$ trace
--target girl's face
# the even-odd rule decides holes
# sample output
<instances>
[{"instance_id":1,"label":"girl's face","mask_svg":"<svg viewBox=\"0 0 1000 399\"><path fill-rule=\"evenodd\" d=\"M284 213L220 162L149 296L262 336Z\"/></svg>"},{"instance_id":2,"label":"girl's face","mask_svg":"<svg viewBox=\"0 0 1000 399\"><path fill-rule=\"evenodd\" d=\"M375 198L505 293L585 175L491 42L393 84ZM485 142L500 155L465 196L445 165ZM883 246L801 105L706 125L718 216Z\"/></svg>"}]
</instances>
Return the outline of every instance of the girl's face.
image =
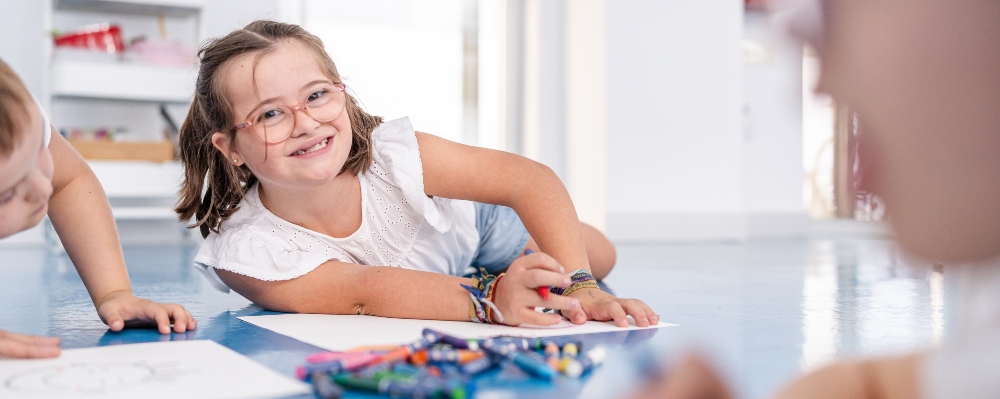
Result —
<instances>
[{"instance_id":1,"label":"girl's face","mask_svg":"<svg viewBox=\"0 0 1000 399\"><path fill-rule=\"evenodd\" d=\"M44 122L35 103L28 103L26 107L29 111L29 119L16 136L20 138L9 156L0 158L0 239L35 226L41 221L47 212L47 205L52 193L53 162L48 148L44 144L44 135L49 134L50 126Z\"/></svg>"},{"instance_id":2,"label":"girl's face","mask_svg":"<svg viewBox=\"0 0 1000 399\"><path fill-rule=\"evenodd\" d=\"M275 143L268 143L256 133L253 127L238 129L232 147L227 133L214 133L212 140L216 148L227 155L228 160L238 165L246 164L264 187L278 187L299 189L316 187L332 180L342 168L349 154L352 142L352 132L347 110L329 122L319 122L302 110L291 111L294 126L286 140ZM308 47L297 40L287 39L271 52L263 56L253 65L257 53L245 54L228 62L221 70L225 92L230 100L237 120L231 122L234 126L250 119L257 123L262 113L271 112L276 104L290 108L316 97L323 86L333 83L323 72L315 55ZM268 131L269 140L281 133L289 133ZM345 96L340 91L322 95Z\"/></svg>"}]
</instances>

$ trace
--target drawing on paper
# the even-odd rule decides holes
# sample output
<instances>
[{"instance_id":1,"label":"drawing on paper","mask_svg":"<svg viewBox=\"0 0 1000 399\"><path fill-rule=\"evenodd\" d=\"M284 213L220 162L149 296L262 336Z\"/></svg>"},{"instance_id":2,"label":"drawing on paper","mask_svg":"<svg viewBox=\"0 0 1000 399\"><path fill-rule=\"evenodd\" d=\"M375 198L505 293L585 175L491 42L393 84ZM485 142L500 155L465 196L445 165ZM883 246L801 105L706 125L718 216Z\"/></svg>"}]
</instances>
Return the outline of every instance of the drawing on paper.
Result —
<instances>
[{"instance_id":1,"label":"drawing on paper","mask_svg":"<svg viewBox=\"0 0 1000 399\"><path fill-rule=\"evenodd\" d=\"M155 364L139 363L118 363L83 362L32 369L12 374L4 383L5 389L22 394L53 395L82 394L89 395L108 394L130 389L152 382L172 382L178 377L196 371L176 369L177 362Z\"/></svg>"}]
</instances>

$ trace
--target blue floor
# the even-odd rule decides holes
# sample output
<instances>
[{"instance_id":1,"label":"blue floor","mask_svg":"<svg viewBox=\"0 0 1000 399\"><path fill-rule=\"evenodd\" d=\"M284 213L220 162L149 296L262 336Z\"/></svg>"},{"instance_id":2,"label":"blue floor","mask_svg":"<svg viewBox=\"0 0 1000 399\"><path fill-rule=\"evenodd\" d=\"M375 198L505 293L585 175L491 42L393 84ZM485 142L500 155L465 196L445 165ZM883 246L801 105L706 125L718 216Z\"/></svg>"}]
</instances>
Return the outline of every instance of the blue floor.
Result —
<instances>
[{"instance_id":1,"label":"blue floor","mask_svg":"<svg viewBox=\"0 0 1000 399\"><path fill-rule=\"evenodd\" d=\"M681 325L666 329L581 336L585 346L600 344L609 347L609 362L585 379L537 382L513 367L491 372L474 381L477 398L615 397L636 384L649 369L648 358L670 359L681 351L695 348L713 357L741 398L765 398L796 374L844 355L894 353L935 344L947 329L952 293L949 275L929 267L912 268L893 249L889 242L881 240L764 240L724 244L620 245L618 267L605 282L618 296L641 298L661 314L663 321ZM237 295L215 292L190 266L196 247L144 248L125 248L135 294L157 301L182 303L201 323L195 332L162 336L152 330L130 330L113 334L101 323L79 278L65 255L52 255L43 250L0 250L0 330L61 337L64 349L167 340L211 339L289 376L305 356L319 349L237 320L238 316L268 314Z\"/></svg>"}]
</instances>

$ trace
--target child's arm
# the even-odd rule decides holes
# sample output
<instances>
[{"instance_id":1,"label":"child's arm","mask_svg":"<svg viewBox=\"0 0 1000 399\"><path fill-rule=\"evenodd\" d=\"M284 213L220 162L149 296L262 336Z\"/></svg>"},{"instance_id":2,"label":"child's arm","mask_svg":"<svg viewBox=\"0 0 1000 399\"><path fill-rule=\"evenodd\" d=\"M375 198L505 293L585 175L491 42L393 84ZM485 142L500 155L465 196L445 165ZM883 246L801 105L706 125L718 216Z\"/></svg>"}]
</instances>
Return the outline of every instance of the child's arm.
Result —
<instances>
[{"instance_id":1,"label":"child's arm","mask_svg":"<svg viewBox=\"0 0 1000 399\"><path fill-rule=\"evenodd\" d=\"M924 357L923 353L902 356L837 362L801 377L792 382L776 395L774 399L916 399L921 397L917 382L919 365ZM698 355L687 355L676 365L665 369L658 379L652 381L631 399L728 399L732 397L722 380L710 365Z\"/></svg>"},{"instance_id":2,"label":"child's arm","mask_svg":"<svg viewBox=\"0 0 1000 399\"><path fill-rule=\"evenodd\" d=\"M174 331L179 332L195 328L196 324L192 317L182 306L174 304L160 304L135 297L131 291L131 287L109 203L101 185L87 164L65 139L53 128L51 142L49 146L53 161L53 193L49 202L49 217L90 295L100 317L113 331L119 331L128 323L144 324L148 323L157 325L161 333L170 333L171 318L174 324Z\"/></svg>"},{"instance_id":3,"label":"child's arm","mask_svg":"<svg viewBox=\"0 0 1000 399\"><path fill-rule=\"evenodd\" d=\"M924 358L924 354L910 354L910 355L838 362L801 377L784 388L774 399L802 399L811 398L822 399L826 398L861 399L915 399L921 397L917 382L918 366Z\"/></svg>"},{"instance_id":4,"label":"child's arm","mask_svg":"<svg viewBox=\"0 0 1000 399\"><path fill-rule=\"evenodd\" d=\"M423 166L425 191L428 195L471 200L507 206L514 209L542 252L552 256L569 271L580 269L591 271L578 217L568 192L556 174L547 166L518 155L459 144L428 134L416 132ZM620 299L598 289L583 288L574 292L569 296L579 299L582 306L580 311L562 312L566 317L579 325L588 319L613 320L620 326L627 326L626 315L632 315L639 327L658 322L658 316L642 301L631 299Z\"/></svg>"},{"instance_id":5,"label":"child's arm","mask_svg":"<svg viewBox=\"0 0 1000 399\"><path fill-rule=\"evenodd\" d=\"M328 261L307 274L294 279L281 281L264 281L220 269L215 271L226 285L253 302L269 310L304 313L345 314L361 314L388 317L464 321L470 321L470 294L459 285L471 283L471 279L437 273L390 267L361 265L332 261ZM548 285L564 287L570 285L570 280L559 272L559 265L550 257L539 254L523 257L513 264L501 284L510 287L509 293L495 297L507 324L527 323L541 325L554 324L559 316L534 312L534 307L543 305L533 287ZM571 310L580 306L578 301L570 298L551 298L546 305L552 308Z\"/></svg>"}]
</instances>

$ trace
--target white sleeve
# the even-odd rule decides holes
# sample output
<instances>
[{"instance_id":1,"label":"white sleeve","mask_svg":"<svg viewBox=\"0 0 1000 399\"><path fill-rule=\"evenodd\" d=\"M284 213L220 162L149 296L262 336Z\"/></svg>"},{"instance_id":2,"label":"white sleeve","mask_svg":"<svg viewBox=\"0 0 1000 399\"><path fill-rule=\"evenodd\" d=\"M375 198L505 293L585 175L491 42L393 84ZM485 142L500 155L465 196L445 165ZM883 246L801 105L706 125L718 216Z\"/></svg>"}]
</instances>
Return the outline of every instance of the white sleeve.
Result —
<instances>
[{"instance_id":1,"label":"white sleeve","mask_svg":"<svg viewBox=\"0 0 1000 399\"><path fill-rule=\"evenodd\" d=\"M453 221L453 211L450 205L452 200L438 197L428 197L425 192L420 151L413 128L408 118L385 122L372 132L373 161L371 172L377 174L382 178L397 184L402 191L402 201L424 217L427 222L438 232L446 232L451 228Z\"/></svg>"},{"instance_id":2,"label":"white sleeve","mask_svg":"<svg viewBox=\"0 0 1000 399\"><path fill-rule=\"evenodd\" d=\"M300 250L278 240L257 232L252 226L242 226L224 231L220 234L210 233L194 260L194 266L205 275L211 285L222 292L229 292L229 289L218 277L214 270L221 269L265 281L278 281L294 279L310 272L322 264L333 259L321 253Z\"/></svg>"},{"instance_id":3,"label":"white sleeve","mask_svg":"<svg viewBox=\"0 0 1000 399\"><path fill-rule=\"evenodd\" d=\"M36 104L43 122L41 127L43 136L44 145L48 147L51 141L52 124L40 102L33 95L32 98Z\"/></svg>"},{"instance_id":4,"label":"white sleeve","mask_svg":"<svg viewBox=\"0 0 1000 399\"><path fill-rule=\"evenodd\" d=\"M966 399L988 399L1000 398L1000 265L958 266L945 270L945 274L954 270L958 275L958 295L954 328L940 348L929 355L921 369L924 395L925 399L961 398Z\"/></svg>"}]
</instances>

